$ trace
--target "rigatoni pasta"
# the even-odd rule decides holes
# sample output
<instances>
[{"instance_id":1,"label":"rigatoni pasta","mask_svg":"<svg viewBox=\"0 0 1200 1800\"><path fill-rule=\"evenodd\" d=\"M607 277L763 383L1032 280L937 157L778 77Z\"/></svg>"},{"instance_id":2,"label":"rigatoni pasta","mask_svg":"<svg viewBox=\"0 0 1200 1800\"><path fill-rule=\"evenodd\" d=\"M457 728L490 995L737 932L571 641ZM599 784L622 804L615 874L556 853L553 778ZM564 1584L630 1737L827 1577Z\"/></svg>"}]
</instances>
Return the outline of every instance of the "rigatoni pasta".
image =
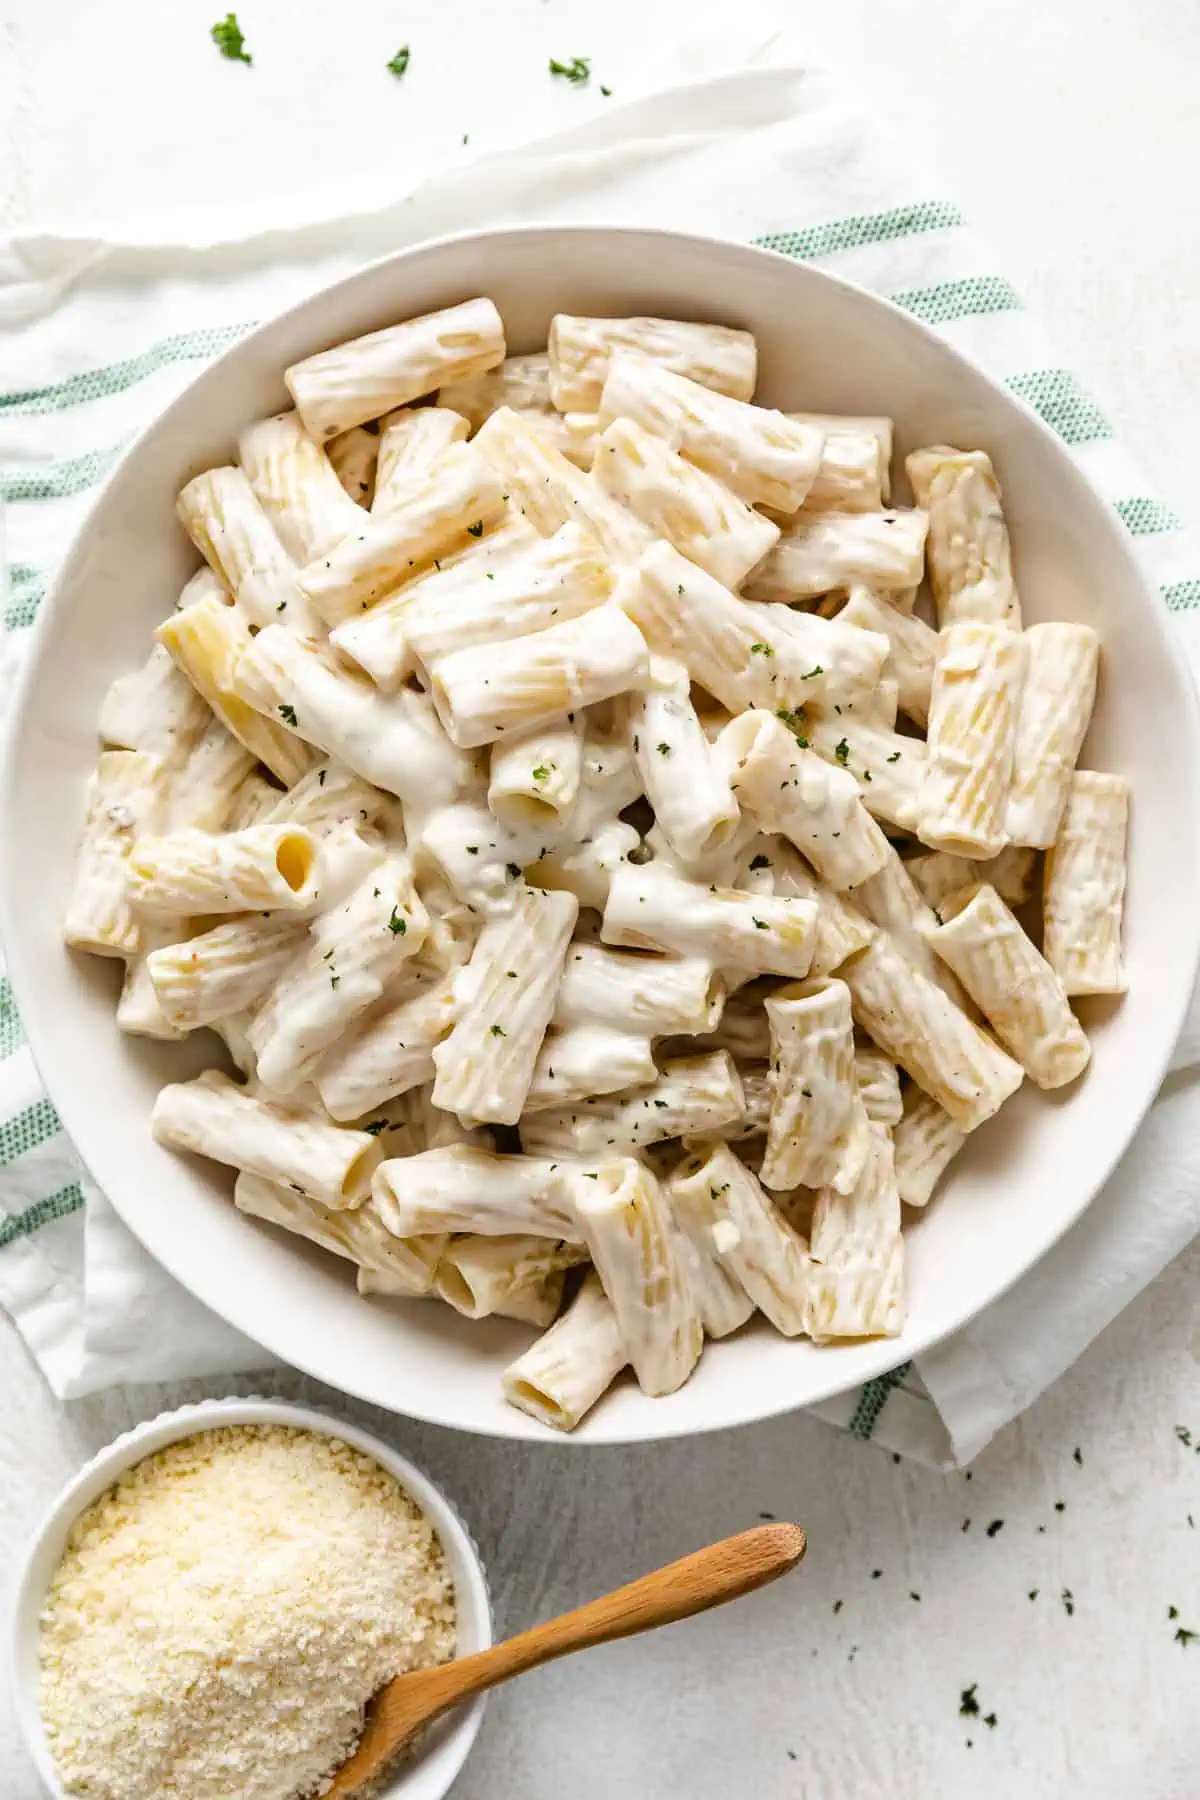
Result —
<instances>
[{"instance_id":1,"label":"rigatoni pasta","mask_svg":"<svg viewBox=\"0 0 1200 1800\"><path fill-rule=\"evenodd\" d=\"M646 1395L674 1393L710 1342L766 1324L819 1345L904 1329L904 1208L924 1208L963 1144L1024 1082L1053 1088L1083 1077L1092 1051L1072 997L1120 992L1130 794L1121 777L1077 768L1095 695L1100 644L1086 624L1022 621L999 487L985 449L918 449L907 460L916 507L891 507L892 420L757 407L755 338L720 322L556 316L548 344L509 356L499 312L481 297L316 353L285 372L296 408L242 428L236 464L197 472L179 495L179 517L202 558L142 667L110 686L64 933L71 946L124 962L117 1027L165 1045L211 1029L237 1069L163 1087L151 1123L162 1145L230 1166L237 1209L352 1263L359 1292L542 1333L501 1375L504 1398L551 1428L571 1430L629 1365Z\"/></svg>"}]
</instances>

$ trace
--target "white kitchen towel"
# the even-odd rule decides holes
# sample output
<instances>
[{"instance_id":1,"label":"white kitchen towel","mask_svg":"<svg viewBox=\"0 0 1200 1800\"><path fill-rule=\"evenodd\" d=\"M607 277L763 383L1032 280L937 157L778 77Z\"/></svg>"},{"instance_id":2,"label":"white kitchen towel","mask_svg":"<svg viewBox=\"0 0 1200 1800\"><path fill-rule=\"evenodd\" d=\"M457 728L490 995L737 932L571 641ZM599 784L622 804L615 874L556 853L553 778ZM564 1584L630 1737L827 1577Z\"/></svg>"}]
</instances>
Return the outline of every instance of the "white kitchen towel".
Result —
<instances>
[{"instance_id":1,"label":"white kitchen towel","mask_svg":"<svg viewBox=\"0 0 1200 1800\"><path fill-rule=\"evenodd\" d=\"M111 234L92 240L28 237L0 246L0 320L10 392L0 396L0 498L6 501L10 585L0 646L0 681L19 666L46 586L104 477L133 433L246 327L375 256L444 232L504 223L555 220L658 224L756 241L836 271L889 296L990 370L1057 431L1123 520L1194 661L1200 658L1200 558L1118 448L1104 418L1030 326L1016 295L951 198L906 173L892 146L815 71L763 69L664 92L592 115L582 126L442 172L374 210L275 229L246 209L228 220L222 241L175 243ZM823 1417L901 1452L944 1466L966 1461L1052 1382L1200 1229L1200 1022L1192 1022L1149 1122L1087 1215L1033 1273L955 1338L910 1366L818 1410ZM57 1393L74 1396L114 1383L261 1366L267 1357L194 1303L142 1252L86 1178L38 1081L6 983L0 997L0 1294Z\"/></svg>"}]
</instances>

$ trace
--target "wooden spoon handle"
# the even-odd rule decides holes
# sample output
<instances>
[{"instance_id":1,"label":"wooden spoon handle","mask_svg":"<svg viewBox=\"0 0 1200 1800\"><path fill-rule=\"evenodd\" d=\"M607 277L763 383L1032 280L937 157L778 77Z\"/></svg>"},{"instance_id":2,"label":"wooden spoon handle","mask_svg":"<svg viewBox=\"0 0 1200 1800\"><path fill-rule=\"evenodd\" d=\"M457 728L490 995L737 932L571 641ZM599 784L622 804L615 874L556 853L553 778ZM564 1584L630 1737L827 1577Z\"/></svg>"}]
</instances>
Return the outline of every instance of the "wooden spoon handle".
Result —
<instances>
[{"instance_id":1,"label":"wooden spoon handle","mask_svg":"<svg viewBox=\"0 0 1200 1800\"><path fill-rule=\"evenodd\" d=\"M778 1523L753 1528L693 1553L593 1601L490 1648L428 1672L429 1696L438 1712L469 1697L559 1657L691 1617L768 1584L794 1567L805 1554L805 1532L794 1524Z\"/></svg>"}]
</instances>

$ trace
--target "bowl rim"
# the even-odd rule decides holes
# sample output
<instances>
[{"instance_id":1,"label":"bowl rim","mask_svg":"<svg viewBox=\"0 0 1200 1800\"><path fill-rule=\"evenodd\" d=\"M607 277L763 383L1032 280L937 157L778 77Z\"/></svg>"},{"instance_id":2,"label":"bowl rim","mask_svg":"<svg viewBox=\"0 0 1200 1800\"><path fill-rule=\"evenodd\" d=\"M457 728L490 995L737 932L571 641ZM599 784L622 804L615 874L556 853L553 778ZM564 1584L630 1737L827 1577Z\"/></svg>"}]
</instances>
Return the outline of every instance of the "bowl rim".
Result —
<instances>
[{"instance_id":1,"label":"bowl rim","mask_svg":"<svg viewBox=\"0 0 1200 1800\"><path fill-rule=\"evenodd\" d=\"M596 237L650 245L667 240L698 252L717 251L754 261L765 259L800 276L853 295L918 337L988 390L1002 408L1018 413L1094 507L1094 523L1106 534L1108 551L1146 600L1146 621L1177 675L1181 757L1200 803L1200 704L1189 663L1160 599L1117 515L1062 440L1029 404L927 323L861 283L762 245L718 234L669 230L647 225L535 221L459 231L421 240L361 265L262 320L206 365L168 405L136 433L100 486L63 559L33 629L36 636L18 672L0 739L0 845L12 834L13 764L36 674L48 644L47 621L85 553L94 517L127 466L154 433L165 428L189 402L195 388L240 354L261 346L281 324L317 304L329 304L377 272L463 245L485 250L494 243ZM656 1423L657 1408L643 1408L637 1429L628 1424L604 1435L548 1433L516 1412L510 1426L446 1418L433 1399L419 1405L407 1398L401 1416L486 1437L568 1445L579 1448L700 1436L827 1403L899 1368L953 1336L1003 1296L1055 1247L1095 1200L1142 1126L1169 1066L1200 968L1200 914L1196 916L1173 1004L1165 1008L1160 1054L1140 1061L1129 1083L1140 1088L1128 1133L1103 1161L1099 1174L1077 1206L1028 1252L1016 1257L982 1306L969 1303L910 1345L878 1340L878 1354L848 1377L838 1371L838 1357L829 1356L829 1378L819 1391L800 1401L750 1393L737 1415L674 1427L669 1418ZM41 1016L31 971L24 964L6 882L0 882L0 934L29 1046L40 1073ZM326 1377L290 1346L283 1351L272 1327L229 1320L281 1361L323 1381ZM169 1243L149 1251L188 1292L196 1293L182 1258L172 1255ZM51 1096L82 1164L69 1121L78 1116L74 1092ZM370 1404L384 1404L376 1394L347 1383L342 1390ZM141 1242L142 1234L113 1198L114 1208ZM1200 804L1179 810L1194 824L1200 817ZM200 1297L226 1320L230 1316L206 1293ZM1200 863L1200 836L1193 827L1193 853Z\"/></svg>"},{"instance_id":2,"label":"bowl rim","mask_svg":"<svg viewBox=\"0 0 1200 1800\"><path fill-rule=\"evenodd\" d=\"M10 1604L6 1636L10 1660L13 1709L24 1748L51 1800L72 1800L59 1778L46 1740L36 1686L38 1625L48 1583L61 1558L69 1531L90 1505L130 1469L169 1445L214 1430L239 1425L280 1425L339 1439L374 1460L392 1476L430 1520L441 1542L456 1586L456 1625L468 1612L478 1625L469 1645L456 1647L456 1657L488 1648L495 1640L495 1621L485 1566L476 1541L454 1502L424 1471L384 1440L350 1420L305 1404L256 1395L234 1395L191 1403L156 1414L119 1435L85 1462L51 1500L24 1551ZM440 1800L458 1777L480 1729L488 1695L480 1694L437 1726L437 1737L381 1789L381 1800ZM409 1778L422 1772L435 1778L420 1784Z\"/></svg>"}]
</instances>

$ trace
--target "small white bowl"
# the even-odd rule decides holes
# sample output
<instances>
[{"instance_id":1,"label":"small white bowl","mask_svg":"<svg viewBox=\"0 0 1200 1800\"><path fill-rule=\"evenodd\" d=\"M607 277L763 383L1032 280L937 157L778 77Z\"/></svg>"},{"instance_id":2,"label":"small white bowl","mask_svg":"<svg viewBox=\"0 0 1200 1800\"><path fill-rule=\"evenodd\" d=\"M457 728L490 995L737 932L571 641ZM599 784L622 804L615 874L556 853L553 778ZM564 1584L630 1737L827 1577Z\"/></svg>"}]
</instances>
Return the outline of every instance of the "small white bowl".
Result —
<instances>
[{"instance_id":1,"label":"small white bowl","mask_svg":"<svg viewBox=\"0 0 1200 1800\"><path fill-rule=\"evenodd\" d=\"M391 1474L431 1521L443 1546L456 1597L459 1656L489 1647L493 1638L491 1603L481 1558L469 1530L448 1498L415 1466L375 1436L337 1418L306 1407L251 1397L208 1401L164 1413L123 1434L86 1464L58 1496L29 1550L17 1588L10 1635L14 1707L26 1747L47 1794L54 1800L72 1800L57 1776L44 1731L39 1705L39 1621L48 1586L63 1554L70 1529L78 1517L127 1470L167 1445L207 1430L240 1425L279 1425L312 1431L342 1440L376 1461ZM381 1792L381 1800L442 1800L461 1770L481 1725L485 1699L482 1695L432 1727L416 1755L402 1765Z\"/></svg>"}]
</instances>

